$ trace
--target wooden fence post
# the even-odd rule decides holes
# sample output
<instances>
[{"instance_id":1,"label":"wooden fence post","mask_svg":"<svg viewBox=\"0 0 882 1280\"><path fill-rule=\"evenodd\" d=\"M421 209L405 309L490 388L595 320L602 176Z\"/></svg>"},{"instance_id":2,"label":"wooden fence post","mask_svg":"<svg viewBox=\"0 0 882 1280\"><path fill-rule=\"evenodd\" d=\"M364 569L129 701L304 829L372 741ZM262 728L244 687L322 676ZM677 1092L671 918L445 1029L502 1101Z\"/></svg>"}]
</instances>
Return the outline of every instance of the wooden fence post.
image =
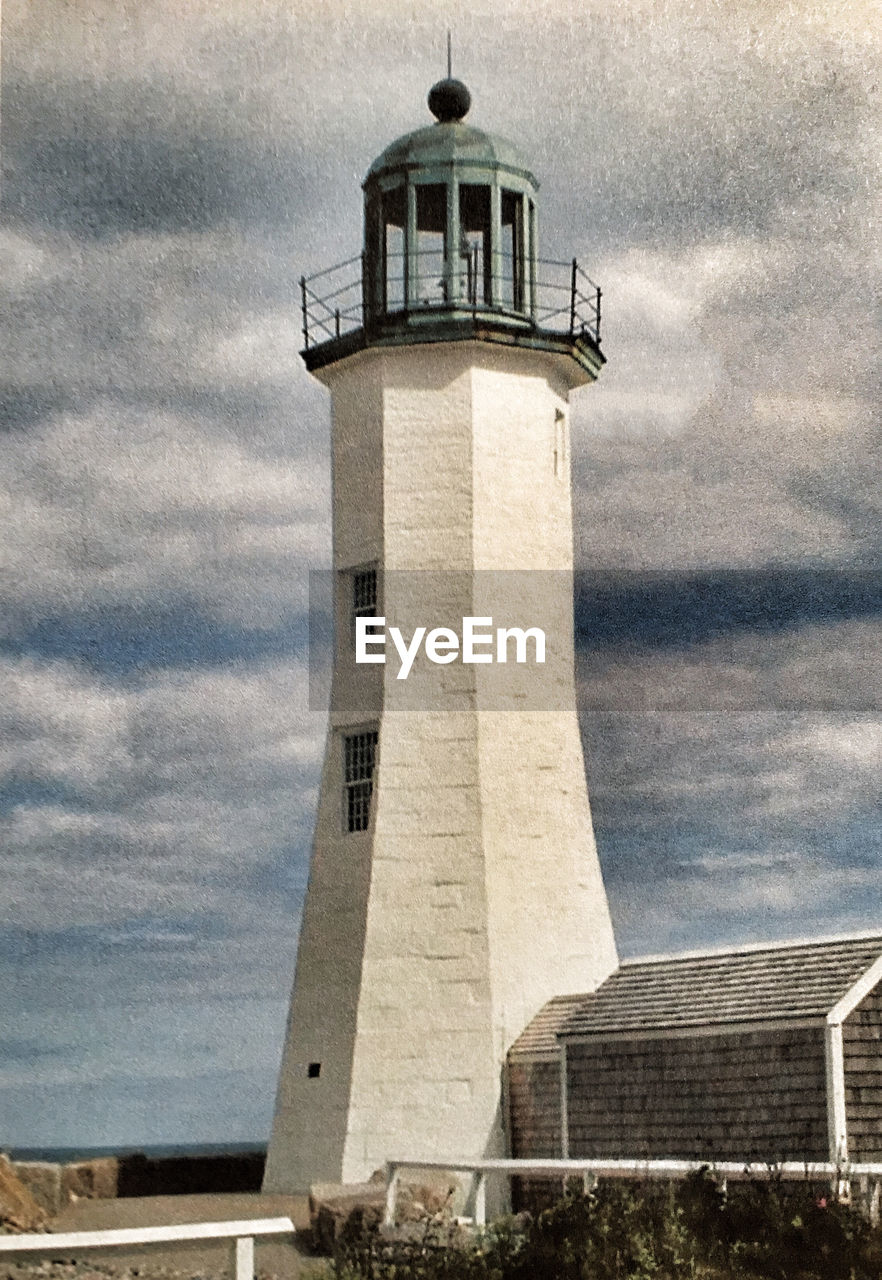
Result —
<instances>
[{"instance_id":1,"label":"wooden fence post","mask_svg":"<svg viewBox=\"0 0 882 1280\"><path fill-rule=\"evenodd\" d=\"M254 1237L238 1237L235 1242L235 1280L253 1280L254 1274Z\"/></svg>"}]
</instances>

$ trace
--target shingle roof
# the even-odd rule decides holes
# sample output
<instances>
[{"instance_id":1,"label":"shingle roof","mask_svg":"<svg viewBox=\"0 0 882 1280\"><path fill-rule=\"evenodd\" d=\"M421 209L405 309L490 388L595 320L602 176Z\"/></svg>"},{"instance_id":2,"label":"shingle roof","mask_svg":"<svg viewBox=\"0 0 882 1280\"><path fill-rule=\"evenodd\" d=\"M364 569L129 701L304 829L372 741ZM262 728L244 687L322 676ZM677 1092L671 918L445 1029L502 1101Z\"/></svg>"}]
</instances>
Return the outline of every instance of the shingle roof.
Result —
<instances>
[{"instance_id":1,"label":"shingle roof","mask_svg":"<svg viewBox=\"0 0 882 1280\"><path fill-rule=\"evenodd\" d=\"M519 1054L556 1056L558 1051L557 1035L569 1019L588 997L584 993L555 997L544 1005L513 1044L510 1052Z\"/></svg>"},{"instance_id":2,"label":"shingle roof","mask_svg":"<svg viewBox=\"0 0 882 1280\"><path fill-rule=\"evenodd\" d=\"M627 961L592 994L585 996L559 1030L565 1036L621 1031L674 1028L782 1018L824 1017L882 953L882 935L877 936L793 944L647 960Z\"/></svg>"}]
</instances>

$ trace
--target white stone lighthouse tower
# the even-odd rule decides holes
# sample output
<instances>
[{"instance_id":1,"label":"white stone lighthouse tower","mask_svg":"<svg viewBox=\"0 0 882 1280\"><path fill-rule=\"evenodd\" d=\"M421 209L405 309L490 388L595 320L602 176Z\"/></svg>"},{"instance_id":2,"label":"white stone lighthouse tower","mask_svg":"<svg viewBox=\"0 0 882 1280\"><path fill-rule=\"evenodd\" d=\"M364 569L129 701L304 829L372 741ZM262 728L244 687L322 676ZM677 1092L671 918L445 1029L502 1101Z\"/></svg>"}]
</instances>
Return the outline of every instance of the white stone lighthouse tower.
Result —
<instances>
[{"instance_id":1,"label":"white stone lighthouse tower","mask_svg":"<svg viewBox=\"0 0 882 1280\"><path fill-rule=\"evenodd\" d=\"M506 1049L550 996L592 990L618 963L594 841L577 717L573 665L573 545L568 432L570 391L593 381L599 371L599 293L574 263L543 263L537 252L537 182L513 145L465 124L470 94L459 81L447 79L428 95L436 122L396 141L373 163L365 181L365 238L362 258L303 282L306 367L331 391L335 653L330 713L310 876L264 1189L293 1192L320 1180L362 1181L388 1159L459 1159L505 1154L502 1075ZM476 645L468 662L464 640L419 657L405 680L388 636L385 665L356 663L356 620L367 615L398 623L406 641L418 625L462 630L468 616L495 638ZM545 632L546 662L539 662L538 638L509 636L500 655L496 624ZM357 275L355 307L345 286Z\"/></svg>"}]
</instances>

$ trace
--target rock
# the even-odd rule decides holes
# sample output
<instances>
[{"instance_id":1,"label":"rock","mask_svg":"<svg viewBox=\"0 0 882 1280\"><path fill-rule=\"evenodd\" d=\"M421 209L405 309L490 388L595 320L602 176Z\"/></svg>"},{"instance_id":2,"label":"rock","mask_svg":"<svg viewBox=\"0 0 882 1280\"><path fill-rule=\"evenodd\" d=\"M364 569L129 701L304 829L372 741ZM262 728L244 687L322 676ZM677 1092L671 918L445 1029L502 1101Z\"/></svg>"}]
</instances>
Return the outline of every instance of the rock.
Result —
<instances>
[{"instance_id":1,"label":"rock","mask_svg":"<svg viewBox=\"0 0 882 1280\"><path fill-rule=\"evenodd\" d=\"M318 1252L331 1254L339 1240L356 1237L365 1231L377 1229L383 1221L386 1197L385 1174L378 1170L366 1183L350 1184L315 1184L310 1188L309 1201L310 1224L314 1245ZM425 1223L431 1220L449 1218L452 1197L458 1186L457 1181L446 1174L414 1170L402 1172L396 1202L396 1222L401 1223Z\"/></svg>"},{"instance_id":2,"label":"rock","mask_svg":"<svg viewBox=\"0 0 882 1280\"><path fill-rule=\"evenodd\" d=\"M385 1206L385 1182L371 1181L357 1184L315 1184L310 1188L309 1199L310 1226L316 1251L327 1254L332 1253L336 1244L345 1234L349 1235L378 1226L382 1219Z\"/></svg>"},{"instance_id":3,"label":"rock","mask_svg":"<svg viewBox=\"0 0 882 1280\"><path fill-rule=\"evenodd\" d=\"M461 1189L458 1179L443 1171L422 1170L403 1170L400 1177L397 1216L404 1220L418 1220L439 1215L450 1216L454 1198Z\"/></svg>"},{"instance_id":4,"label":"rock","mask_svg":"<svg viewBox=\"0 0 882 1280\"><path fill-rule=\"evenodd\" d=\"M66 1203L73 1199L112 1199L117 1197L119 1173L119 1160L113 1156L69 1164L62 1167L61 1176L62 1203Z\"/></svg>"},{"instance_id":5,"label":"rock","mask_svg":"<svg viewBox=\"0 0 882 1280\"><path fill-rule=\"evenodd\" d=\"M62 1191L61 1165L47 1162L25 1162L15 1161L12 1166L14 1173L21 1183L31 1194L41 1208L51 1217L56 1215L68 1203L68 1199Z\"/></svg>"},{"instance_id":6,"label":"rock","mask_svg":"<svg viewBox=\"0 0 882 1280\"><path fill-rule=\"evenodd\" d=\"M17 1176L10 1160L4 1155L0 1155L0 1224L15 1231L27 1232L45 1230L48 1214L40 1206L35 1198Z\"/></svg>"}]
</instances>

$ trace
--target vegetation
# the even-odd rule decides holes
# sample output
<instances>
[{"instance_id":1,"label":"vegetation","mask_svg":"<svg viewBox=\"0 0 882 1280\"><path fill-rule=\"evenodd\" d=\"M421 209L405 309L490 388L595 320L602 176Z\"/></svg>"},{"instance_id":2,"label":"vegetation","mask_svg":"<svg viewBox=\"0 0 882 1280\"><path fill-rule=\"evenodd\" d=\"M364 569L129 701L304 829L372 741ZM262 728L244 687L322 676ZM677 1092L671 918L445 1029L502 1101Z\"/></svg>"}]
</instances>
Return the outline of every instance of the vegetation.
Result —
<instances>
[{"instance_id":1,"label":"vegetation","mask_svg":"<svg viewBox=\"0 0 882 1280\"><path fill-rule=\"evenodd\" d=\"M356 1224L343 1234L332 1270L337 1280L689 1280L878 1280L882 1274L882 1234L853 1209L806 1187L792 1188L773 1181L739 1184L726 1196L705 1169L679 1184L629 1186L608 1182L588 1194L572 1193L534 1218L527 1214L500 1221L475 1236L435 1219L416 1240L393 1240Z\"/></svg>"}]
</instances>

